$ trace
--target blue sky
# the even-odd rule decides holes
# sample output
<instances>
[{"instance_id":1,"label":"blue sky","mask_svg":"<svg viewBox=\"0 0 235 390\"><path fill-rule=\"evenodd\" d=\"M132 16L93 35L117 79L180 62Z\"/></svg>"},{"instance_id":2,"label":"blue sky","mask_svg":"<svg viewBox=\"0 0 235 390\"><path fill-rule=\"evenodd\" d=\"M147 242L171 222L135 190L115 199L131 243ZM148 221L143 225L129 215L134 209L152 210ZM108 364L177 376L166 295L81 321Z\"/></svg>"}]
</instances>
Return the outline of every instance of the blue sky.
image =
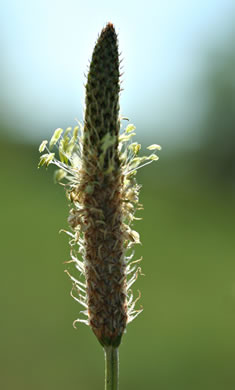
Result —
<instances>
[{"instance_id":1,"label":"blue sky","mask_svg":"<svg viewBox=\"0 0 235 390\"><path fill-rule=\"evenodd\" d=\"M231 27L235 14L235 2L231 0L188 1L184 0L158 1L125 1L113 2L109 1L83 2L79 0L56 1L52 0L7 0L1 6L1 50L3 54L2 69L0 79L4 86L0 96L4 119L14 128L18 127L24 139L37 141L51 133L54 128L73 125L75 118L82 119L83 111L85 73L98 34L107 21L113 22L119 35L120 50L122 54L124 68L123 85L124 90L121 96L121 113L145 131L156 128L164 142L164 137L176 138L173 127L180 127L182 122L192 110L189 105L190 95L194 88L204 59L211 46L215 46L226 37L226 33Z\"/></svg>"}]
</instances>

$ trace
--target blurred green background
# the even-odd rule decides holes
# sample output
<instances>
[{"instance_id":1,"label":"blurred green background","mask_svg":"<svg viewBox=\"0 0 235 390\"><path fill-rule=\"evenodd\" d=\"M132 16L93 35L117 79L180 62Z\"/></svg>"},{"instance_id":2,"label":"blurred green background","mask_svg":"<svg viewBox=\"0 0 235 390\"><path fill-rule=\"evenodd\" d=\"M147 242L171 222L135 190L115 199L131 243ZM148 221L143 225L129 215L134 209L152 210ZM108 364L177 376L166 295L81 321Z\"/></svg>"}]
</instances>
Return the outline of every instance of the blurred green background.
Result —
<instances>
[{"instance_id":1,"label":"blurred green background","mask_svg":"<svg viewBox=\"0 0 235 390\"><path fill-rule=\"evenodd\" d=\"M139 171L138 180L142 184L141 199L145 210L138 214L144 218L134 226L141 234L142 245L136 249L136 258L143 256L142 269L145 275L139 278L134 287L142 292L141 302L145 311L128 327L120 349L120 389L203 390L231 390L235 388L235 273L234 250L235 224L235 54L233 26L224 15L235 21L229 2L213 2L213 20L221 20L220 26L211 24L209 31L203 33L204 49L194 47L196 62L191 64L192 70L187 87L181 83L183 70L179 67L164 88L172 91L164 99L171 102L162 112L162 126L158 126L158 88L157 81L151 82L152 72L145 74L145 96L151 96L150 101L143 101L143 114L128 101L132 119L137 125L138 139L142 139L144 145L157 142L163 146L159 162ZM1 270L0 289L1 317L0 388L5 390L22 389L26 390L103 389L104 375L103 351L88 327L81 324L76 331L71 325L81 309L69 295L71 284L64 272L64 262L70 258L67 236L57 234L61 228L67 228L68 205L61 187L52 183L53 168L36 170L39 157L38 144L43 137L49 137L55 127L72 124L74 115L65 123L71 112L64 110L65 121L58 124L61 115L60 103L68 104L66 94L57 102L57 92L52 90L46 71L36 75L43 84L41 93L45 95L46 107L30 104L30 89L32 81L18 69L17 62L11 62L10 49L22 47L23 38L11 48L6 28L2 48L3 57L1 77L3 84L1 95L0 148L1 206ZM132 84L124 81L124 96L135 94L135 89L142 88L138 67ZM98 32L110 15L100 12L89 42L91 51ZM8 2L22 23L30 7L29 2L23 1L25 8L17 9L16 2ZM180 5L182 21L189 10L185 2L175 1L171 17ZM149 14L155 15L162 10L160 3L147 2ZM191 17L192 24L205 11L200 1ZM124 52L127 62L127 78L133 66L127 59L139 51L130 52ZM120 29L128 17L114 11ZM59 7L65 11L72 5L72 1ZM174 37L171 25L171 47L174 51ZM120 47L127 45L124 32ZM83 85L74 80L80 94ZM12 26L15 38L21 32ZM39 130L38 117L45 119ZM133 16L138 21L140 17L136 9ZM168 80L163 67L160 74ZM50 116L50 98L54 110ZM20 94L28 88L25 99ZM181 108L177 104L177 95L181 101ZM214 39L220 29L220 39ZM52 12L53 1L47 8ZM170 89L173 78L175 90ZM185 59L182 51L179 61ZM132 42L137 38L130 33ZM78 79L82 72L77 68ZM172 8L165 8L166 15ZM67 65L76 62L73 58ZM187 35L182 28L182 36Z\"/></svg>"}]
</instances>

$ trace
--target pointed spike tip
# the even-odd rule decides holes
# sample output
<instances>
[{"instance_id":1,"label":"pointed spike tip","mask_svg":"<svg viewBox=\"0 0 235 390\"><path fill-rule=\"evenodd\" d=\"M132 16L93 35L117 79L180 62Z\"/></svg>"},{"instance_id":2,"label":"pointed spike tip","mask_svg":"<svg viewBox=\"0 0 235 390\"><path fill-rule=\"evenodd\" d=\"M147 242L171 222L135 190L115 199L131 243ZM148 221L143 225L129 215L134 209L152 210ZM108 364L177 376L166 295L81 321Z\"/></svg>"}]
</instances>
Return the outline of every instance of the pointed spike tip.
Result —
<instances>
[{"instance_id":1,"label":"pointed spike tip","mask_svg":"<svg viewBox=\"0 0 235 390\"><path fill-rule=\"evenodd\" d=\"M111 29L115 30L114 26L112 22L108 22L105 28L106 29Z\"/></svg>"},{"instance_id":2,"label":"pointed spike tip","mask_svg":"<svg viewBox=\"0 0 235 390\"><path fill-rule=\"evenodd\" d=\"M117 36L114 25L112 24L114 23L108 22L104 28L102 30L99 36L98 40L101 39L110 34L112 36L113 36L117 38Z\"/></svg>"}]
</instances>

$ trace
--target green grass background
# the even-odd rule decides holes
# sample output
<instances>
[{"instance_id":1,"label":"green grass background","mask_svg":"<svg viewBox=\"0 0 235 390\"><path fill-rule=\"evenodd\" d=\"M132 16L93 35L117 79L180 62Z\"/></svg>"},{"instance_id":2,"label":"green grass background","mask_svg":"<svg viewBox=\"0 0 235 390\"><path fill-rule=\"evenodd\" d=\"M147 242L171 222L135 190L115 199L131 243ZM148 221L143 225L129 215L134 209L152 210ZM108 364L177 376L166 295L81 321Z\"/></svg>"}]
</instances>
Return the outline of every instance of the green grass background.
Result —
<instances>
[{"instance_id":1,"label":"green grass background","mask_svg":"<svg viewBox=\"0 0 235 390\"><path fill-rule=\"evenodd\" d=\"M159 162L141 170L137 178L142 185L141 198L145 210L138 215L145 218L134 226L141 234L142 245L136 249L136 258L143 255L142 269L145 275L137 280L136 286L142 293L141 302L145 311L128 327L120 349L120 389L199 390L231 390L235 388L235 275L234 249L235 227L235 191L231 185L227 186L220 182L211 182L196 168L200 155L182 152L173 156L163 149ZM103 389L104 379L104 366L103 351L89 328L82 324L75 331L71 324L79 315L80 307L69 295L71 283L64 271L63 262L69 259L69 248L66 235L58 234L59 229L67 227L68 206L62 187L52 183L52 168L37 170L38 154L37 147L11 144L2 140L0 149L1 205L1 261L0 294L1 319L0 388L4 390L26 390Z\"/></svg>"}]
</instances>

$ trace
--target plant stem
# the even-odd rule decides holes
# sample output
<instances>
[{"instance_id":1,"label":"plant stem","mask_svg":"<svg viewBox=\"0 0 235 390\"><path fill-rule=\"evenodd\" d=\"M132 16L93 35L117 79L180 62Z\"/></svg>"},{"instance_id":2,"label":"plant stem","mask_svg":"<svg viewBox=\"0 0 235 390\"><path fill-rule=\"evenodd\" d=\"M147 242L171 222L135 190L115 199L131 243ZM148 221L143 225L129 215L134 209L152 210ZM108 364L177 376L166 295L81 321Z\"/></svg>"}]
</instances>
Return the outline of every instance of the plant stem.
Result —
<instances>
[{"instance_id":1,"label":"plant stem","mask_svg":"<svg viewBox=\"0 0 235 390\"><path fill-rule=\"evenodd\" d=\"M104 346L105 358L105 390L118 390L119 386L118 380L119 378L119 355L118 348L116 347L110 346L106 346L105 348Z\"/></svg>"}]
</instances>

